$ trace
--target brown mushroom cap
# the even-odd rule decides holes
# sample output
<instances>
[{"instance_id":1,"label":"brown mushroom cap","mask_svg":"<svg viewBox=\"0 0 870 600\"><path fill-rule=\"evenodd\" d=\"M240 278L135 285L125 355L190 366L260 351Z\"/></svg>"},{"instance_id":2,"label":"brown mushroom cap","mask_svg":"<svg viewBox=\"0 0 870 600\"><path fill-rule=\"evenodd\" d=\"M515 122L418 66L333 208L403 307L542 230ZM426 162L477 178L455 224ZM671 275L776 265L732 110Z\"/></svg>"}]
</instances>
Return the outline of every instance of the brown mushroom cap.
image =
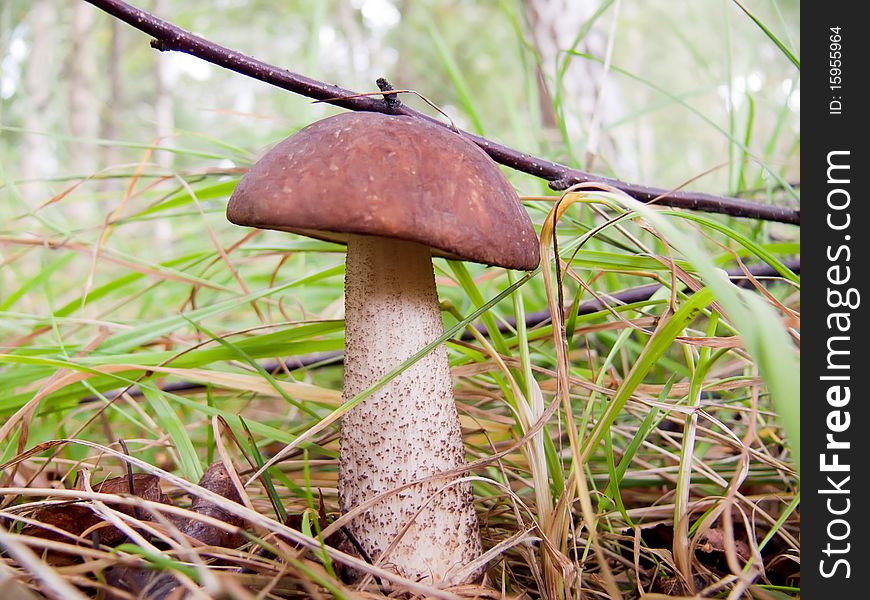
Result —
<instances>
[{"instance_id":1,"label":"brown mushroom cap","mask_svg":"<svg viewBox=\"0 0 870 600\"><path fill-rule=\"evenodd\" d=\"M226 216L234 224L293 232L345 244L348 234L375 235L430 245L436 255L527 271L539 266L539 249L534 229L512 186L485 152L459 134L417 118L369 113L345 113L316 122L287 138L262 157L241 180L231 196Z\"/></svg>"}]
</instances>

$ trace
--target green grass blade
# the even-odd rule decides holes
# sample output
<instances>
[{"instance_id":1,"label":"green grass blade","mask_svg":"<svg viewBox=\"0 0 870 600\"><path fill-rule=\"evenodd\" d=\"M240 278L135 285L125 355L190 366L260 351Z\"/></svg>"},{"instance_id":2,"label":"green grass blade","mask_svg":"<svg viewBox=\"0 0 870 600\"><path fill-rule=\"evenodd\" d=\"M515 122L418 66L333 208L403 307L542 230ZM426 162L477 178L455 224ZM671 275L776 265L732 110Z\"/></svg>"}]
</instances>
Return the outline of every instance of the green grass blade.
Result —
<instances>
[{"instance_id":1,"label":"green grass blade","mask_svg":"<svg viewBox=\"0 0 870 600\"><path fill-rule=\"evenodd\" d=\"M203 468L193 443L181 419L161 393L150 387L141 387L148 404L161 428L165 430L171 439L179 457L179 466L184 477L190 481L199 481L203 474Z\"/></svg>"},{"instance_id":2,"label":"green grass blade","mask_svg":"<svg viewBox=\"0 0 870 600\"><path fill-rule=\"evenodd\" d=\"M780 50L799 71L801 69L800 61L790 49L757 17L744 6L740 0L732 0L736 5L751 19Z\"/></svg>"}]
</instances>

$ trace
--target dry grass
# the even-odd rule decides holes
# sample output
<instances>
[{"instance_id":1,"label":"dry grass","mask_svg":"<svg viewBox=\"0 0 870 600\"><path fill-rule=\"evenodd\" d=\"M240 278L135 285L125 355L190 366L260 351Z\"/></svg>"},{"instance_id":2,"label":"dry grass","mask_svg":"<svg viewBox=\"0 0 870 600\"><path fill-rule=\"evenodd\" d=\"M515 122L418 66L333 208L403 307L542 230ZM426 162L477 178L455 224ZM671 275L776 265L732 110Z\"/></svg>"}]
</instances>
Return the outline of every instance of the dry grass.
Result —
<instances>
[{"instance_id":1,"label":"dry grass","mask_svg":"<svg viewBox=\"0 0 870 600\"><path fill-rule=\"evenodd\" d=\"M529 280L442 263L438 280L455 316L447 316L456 389L471 468L455 475L473 481L485 546L486 577L478 584L440 590L402 579L361 559L343 539L336 494L341 371L335 366L272 374L251 367L263 356L289 357L341 346L341 321L333 321L340 269L328 267L342 256L276 255L274 244L257 247L255 235L169 266L135 260L107 247L107 228L92 234L96 271L111 274L107 283L86 285L77 302L74 287L54 293L71 297L69 313L37 318L45 303L22 293L33 318L10 326L4 351L3 435L9 441L2 473L3 575L20 596L165 598L169 593L214 597L501 597L654 597L658 594L769 598L797 592L799 566L797 474L769 393L778 371L760 372L759 350L746 342L748 331L768 337L766 351L791 353L792 341L776 347L800 318L797 288L783 278L751 282L754 292L731 287L714 297L708 268L717 248L733 260L741 254L702 224L662 231L665 210L644 215L617 193L566 194L543 220L542 249L552 258L556 238L561 259L558 272L549 264ZM556 308L584 295L609 301L607 280L625 285L645 280L665 284L652 300L567 318ZM511 313L520 319L545 297L558 324L498 332L496 322ZM228 468L235 500L193 483L213 459ZM183 319L153 308L139 323L129 320L135 302L158 298L163 290L179 300ZM9 264L22 265L35 257L32 237L3 237ZM131 473L155 475L166 501L123 488ZM767 308L749 323L736 323L729 312L750 294ZM458 335L476 309L489 317L489 334L460 342ZM81 262L87 242L68 241L38 248ZM182 525L192 520L221 535L206 545ZM682 245L686 232L705 243L706 257L690 256ZM344 565L372 574L360 585L341 581ZM297 269L301 283L283 283L276 267ZM203 386L169 393L164 384L183 379ZM197 513L195 497L211 502L223 516ZM118 476L113 493L101 492L95 483ZM511 288L513 303L485 301ZM128 287L129 265L138 263L135 291ZM587 263L605 256L608 269L589 269ZM86 318L70 316L88 304Z\"/></svg>"}]
</instances>

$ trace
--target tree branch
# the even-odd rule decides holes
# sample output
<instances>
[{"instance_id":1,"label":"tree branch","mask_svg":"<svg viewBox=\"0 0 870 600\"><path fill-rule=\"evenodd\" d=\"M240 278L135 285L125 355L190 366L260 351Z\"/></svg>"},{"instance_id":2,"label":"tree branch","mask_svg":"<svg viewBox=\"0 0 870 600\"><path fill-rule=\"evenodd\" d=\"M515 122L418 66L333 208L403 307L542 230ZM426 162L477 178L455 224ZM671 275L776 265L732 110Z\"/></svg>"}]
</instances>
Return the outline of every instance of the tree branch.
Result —
<instances>
[{"instance_id":1,"label":"tree branch","mask_svg":"<svg viewBox=\"0 0 870 600\"><path fill-rule=\"evenodd\" d=\"M152 47L162 51L180 51L233 71L298 94L351 110L399 114L425 119L443 126L441 122L407 107L368 96L358 96L352 91L315 80L269 64L206 40L120 0L84 0L152 37ZM724 214L736 217L760 219L800 225L800 211L788 208L754 202L742 199L697 192L675 191L624 182L587 173L516 150L462 130L463 135L478 145L498 163L548 181L552 189L561 190L577 183L591 182L618 188L642 202L656 201L659 205Z\"/></svg>"}]
</instances>

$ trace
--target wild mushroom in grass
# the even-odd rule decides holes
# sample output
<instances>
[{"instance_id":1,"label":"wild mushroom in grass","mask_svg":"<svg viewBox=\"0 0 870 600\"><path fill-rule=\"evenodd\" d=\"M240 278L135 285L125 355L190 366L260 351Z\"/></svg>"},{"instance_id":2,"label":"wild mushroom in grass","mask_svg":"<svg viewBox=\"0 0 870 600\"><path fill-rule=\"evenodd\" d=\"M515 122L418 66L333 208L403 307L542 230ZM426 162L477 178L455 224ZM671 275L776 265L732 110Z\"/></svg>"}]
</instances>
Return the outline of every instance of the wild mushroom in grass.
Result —
<instances>
[{"instance_id":1,"label":"wild mushroom in grass","mask_svg":"<svg viewBox=\"0 0 870 600\"><path fill-rule=\"evenodd\" d=\"M433 274L432 255L524 270L537 267L540 256L534 229L514 190L494 162L473 143L445 128L415 118L371 113L346 113L317 122L284 140L257 162L239 183L230 200L226 216L235 224L291 232L346 244L345 328L346 332L344 398L350 400L442 334L443 328ZM401 485L465 466L464 449L453 393L446 349L442 344L346 414L342 421L339 484L340 506L345 513L372 497ZM375 504L351 522L350 530L372 559L411 579L446 585L460 583L457 573L481 553L478 524L469 483L446 486L453 477L408 487ZM413 518L413 523L386 556L380 556Z\"/></svg>"}]
</instances>

